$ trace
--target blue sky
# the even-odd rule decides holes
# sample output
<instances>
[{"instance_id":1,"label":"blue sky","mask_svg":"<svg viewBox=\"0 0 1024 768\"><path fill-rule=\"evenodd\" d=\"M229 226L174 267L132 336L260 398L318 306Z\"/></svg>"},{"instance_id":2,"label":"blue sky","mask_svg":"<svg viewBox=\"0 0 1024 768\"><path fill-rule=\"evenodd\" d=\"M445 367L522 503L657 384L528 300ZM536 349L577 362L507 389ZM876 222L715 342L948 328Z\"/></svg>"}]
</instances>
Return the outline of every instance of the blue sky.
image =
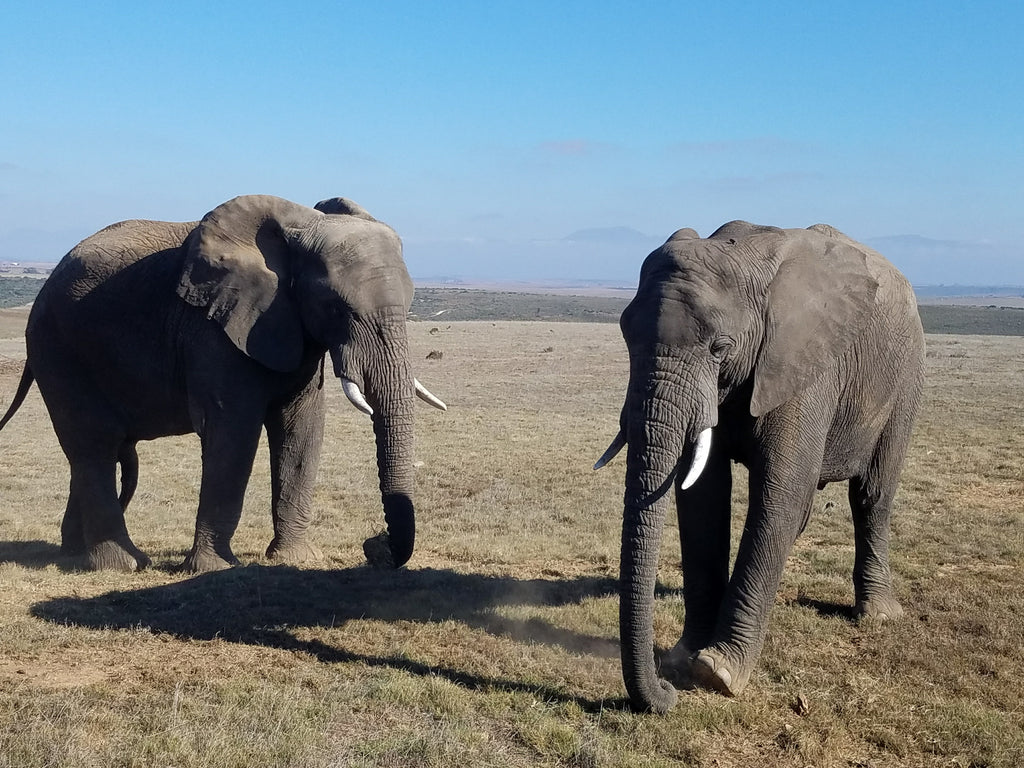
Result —
<instances>
[{"instance_id":1,"label":"blue sky","mask_svg":"<svg viewBox=\"0 0 1024 768\"><path fill-rule=\"evenodd\" d=\"M239 193L275 194L308 204L339 194L356 200L402 234L412 275L525 280L607 279L634 283L643 256L676 229L689 225L705 235L732 218L790 227L826 222L880 247L918 283L1024 283L1024 5L1017 2L668 2L372 3L26 2L7 2L0 31L0 259L56 260L78 240L109 223L128 218L191 220Z\"/></svg>"}]
</instances>

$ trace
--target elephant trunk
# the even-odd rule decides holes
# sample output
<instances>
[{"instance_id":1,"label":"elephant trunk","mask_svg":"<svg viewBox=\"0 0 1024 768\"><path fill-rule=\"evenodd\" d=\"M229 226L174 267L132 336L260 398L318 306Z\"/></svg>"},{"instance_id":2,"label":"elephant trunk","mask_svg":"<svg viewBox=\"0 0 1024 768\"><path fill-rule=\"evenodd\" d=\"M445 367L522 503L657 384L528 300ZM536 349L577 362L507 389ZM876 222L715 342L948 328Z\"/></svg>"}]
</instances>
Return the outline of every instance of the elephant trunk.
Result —
<instances>
[{"instance_id":1,"label":"elephant trunk","mask_svg":"<svg viewBox=\"0 0 1024 768\"><path fill-rule=\"evenodd\" d=\"M356 330L356 349L368 349L373 351L365 356L357 367L365 393L366 403L372 411L372 421L375 437L379 484L387 532L364 541L364 552L371 565L401 567L410 559L414 548L415 532L413 445L414 408L416 389L408 364L408 349L405 325L405 312L399 308ZM342 355L343 363L335 368L351 369L348 353ZM344 380L357 380L357 374L338 373Z\"/></svg>"},{"instance_id":2,"label":"elephant trunk","mask_svg":"<svg viewBox=\"0 0 1024 768\"><path fill-rule=\"evenodd\" d=\"M628 443L620 567L620 640L624 682L633 705L640 710L664 713L674 705L678 695L672 685L658 676L654 656L653 610L661 538L675 477L680 468L680 458L693 452L695 435L688 435L693 426L703 431L698 415L683 410L682 383L678 362L656 360L651 369L632 377L627 408L627 437Z\"/></svg>"},{"instance_id":3,"label":"elephant trunk","mask_svg":"<svg viewBox=\"0 0 1024 768\"><path fill-rule=\"evenodd\" d=\"M395 339L387 346L391 353L383 362L383 369L379 373L381 380L377 382L377 372L367 376L367 388L376 401L375 411L372 417L376 446L379 484L387 529L391 563L396 568L405 564L413 553L415 534L413 444L415 387L408 365L404 321L400 330L401 339ZM373 560L371 553L367 551L368 559Z\"/></svg>"}]
</instances>

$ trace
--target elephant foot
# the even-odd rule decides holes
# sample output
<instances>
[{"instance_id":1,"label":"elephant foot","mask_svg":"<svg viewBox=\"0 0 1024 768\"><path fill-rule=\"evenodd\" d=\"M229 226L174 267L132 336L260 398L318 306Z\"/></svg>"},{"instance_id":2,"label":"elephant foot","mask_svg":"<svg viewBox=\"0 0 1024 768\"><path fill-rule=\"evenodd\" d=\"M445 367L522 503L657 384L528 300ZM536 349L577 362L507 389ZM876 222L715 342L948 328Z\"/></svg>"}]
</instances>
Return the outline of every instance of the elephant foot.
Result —
<instances>
[{"instance_id":1,"label":"elephant foot","mask_svg":"<svg viewBox=\"0 0 1024 768\"><path fill-rule=\"evenodd\" d=\"M137 548L126 536L115 540L106 540L87 548L87 559L89 568L93 570L117 570L127 572L143 570L151 564L150 558Z\"/></svg>"},{"instance_id":2,"label":"elephant foot","mask_svg":"<svg viewBox=\"0 0 1024 768\"><path fill-rule=\"evenodd\" d=\"M888 621L900 618L904 612L902 607L898 601L890 595L882 595L856 601L855 616L858 620L879 621Z\"/></svg>"},{"instance_id":3,"label":"elephant foot","mask_svg":"<svg viewBox=\"0 0 1024 768\"><path fill-rule=\"evenodd\" d=\"M388 569L393 569L396 567L394 557L390 545L390 540L386 530L364 541L363 548L365 556L369 565L375 568Z\"/></svg>"},{"instance_id":4,"label":"elephant foot","mask_svg":"<svg viewBox=\"0 0 1024 768\"><path fill-rule=\"evenodd\" d=\"M751 669L736 669L734 665L729 662L723 654L711 649L703 649L692 659L690 667L694 684L703 688L717 692L730 697L738 696L746 686L750 676Z\"/></svg>"},{"instance_id":5,"label":"elephant foot","mask_svg":"<svg viewBox=\"0 0 1024 768\"><path fill-rule=\"evenodd\" d=\"M296 565L323 560L324 556L321 550L304 539L297 541L289 541L281 542L276 536L266 551L266 557L276 563Z\"/></svg>"},{"instance_id":6,"label":"elephant foot","mask_svg":"<svg viewBox=\"0 0 1024 768\"><path fill-rule=\"evenodd\" d=\"M240 565L240 561L229 551L227 557L223 557L211 549L206 548L198 549L193 548L177 569L182 572L201 573L223 570Z\"/></svg>"}]
</instances>

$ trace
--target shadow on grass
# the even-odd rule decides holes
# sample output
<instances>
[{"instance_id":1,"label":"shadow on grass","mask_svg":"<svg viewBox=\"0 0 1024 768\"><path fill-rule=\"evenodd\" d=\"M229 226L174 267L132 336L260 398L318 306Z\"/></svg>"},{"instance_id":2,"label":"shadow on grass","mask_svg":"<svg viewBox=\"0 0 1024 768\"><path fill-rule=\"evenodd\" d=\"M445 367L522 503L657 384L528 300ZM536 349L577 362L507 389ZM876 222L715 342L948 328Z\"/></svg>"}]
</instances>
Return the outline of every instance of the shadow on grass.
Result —
<instances>
[{"instance_id":1,"label":"shadow on grass","mask_svg":"<svg viewBox=\"0 0 1024 768\"><path fill-rule=\"evenodd\" d=\"M824 618L843 618L853 623L856 619L854 606L847 604L831 602L832 601L822 601L800 596L795 600L798 605L812 609Z\"/></svg>"},{"instance_id":2,"label":"shadow on grass","mask_svg":"<svg viewBox=\"0 0 1024 768\"><path fill-rule=\"evenodd\" d=\"M293 635L292 627L337 627L355 619L433 623L455 620L485 632L519 641L557 645L570 651L618 658L618 641L578 633L537 619L517 620L500 616L494 609L504 606L559 606L579 603L587 598L617 595L617 580L605 577L582 577L570 580L520 579L460 573L436 569L384 571L363 566L339 570L309 570L256 564L198 576L170 584L129 591L116 591L90 598L60 597L32 604L30 614L50 622L92 628L132 629L140 626L185 639L209 640L213 638L307 653L326 663L358 663L395 668L417 675L436 675L473 690L497 689L528 692L550 701L572 701L588 712L627 707L624 700L587 700L550 688L518 680L482 677L451 668L421 663L408 658L361 655L316 640L302 640Z\"/></svg>"},{"instance_id":3,"label":"shadow on grass","mask_svg":"<svg viewBox=\"0 0 1024 768\"><path fill-rule=\"evenodd\" d=\"M63 555L58 545L42 540L31 540L29 541L0 541L0 564L12 563L31 570L40 570L54 564L61 572L74 572L83 570L85 558Z\"/></svg>"}]
</instances>

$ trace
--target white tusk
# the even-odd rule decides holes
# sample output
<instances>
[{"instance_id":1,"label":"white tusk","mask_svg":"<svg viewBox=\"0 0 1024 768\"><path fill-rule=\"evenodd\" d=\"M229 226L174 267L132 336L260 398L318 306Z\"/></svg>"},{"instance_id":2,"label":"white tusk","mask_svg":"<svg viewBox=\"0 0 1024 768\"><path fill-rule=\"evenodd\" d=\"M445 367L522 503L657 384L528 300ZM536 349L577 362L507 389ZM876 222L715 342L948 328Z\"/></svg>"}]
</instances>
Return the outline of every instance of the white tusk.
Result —
<instances>
[{"instance_id":1,"label":"white tusk","mask_svg":"<svg viewBox=\"0 0 1024 768\"><path fill-rule=\"evenodd\" d=\"M712 429L709 427L702 431L699 436L696 443L690 468L680 487L684 490L688 489L697 481L704 469L710 452L711 444Z\"/></svg>"},{"instance_id":2,"label":"white tusk","mask_svg":"<svg viewBox=\"0 0 1024 768\"><path fill-rule=\"evenodd\" d=\"M448 410L446 404L435 396L420 383L419 380L414 378L415 391L418 397L435 408L444 411Z\"/></svg>"},{"instance_id":3,"label":"white tusk","mask_svg":"<svg viewBox=\"0 0 1024 768\"><path fill-rule=\"evenodd\" d=\"M342 387L345 394L350 402L359 410L369 416L373 416L373 409L367 402L362 394L358 385L353 381L345 377L341 377Z\"/></svg>"},{"instance_id":4,"label":"white tusk","mask_svg":"<svg viewBox=\"0 0 1024 768\"><path fill-rule=\"evenodd\" d=\"M594 465L593 469L596 470L600 469L610 462L621 450L626 444L626 439L622 431L620 430L606 451Z\"/></svg>"}]
</instances>

